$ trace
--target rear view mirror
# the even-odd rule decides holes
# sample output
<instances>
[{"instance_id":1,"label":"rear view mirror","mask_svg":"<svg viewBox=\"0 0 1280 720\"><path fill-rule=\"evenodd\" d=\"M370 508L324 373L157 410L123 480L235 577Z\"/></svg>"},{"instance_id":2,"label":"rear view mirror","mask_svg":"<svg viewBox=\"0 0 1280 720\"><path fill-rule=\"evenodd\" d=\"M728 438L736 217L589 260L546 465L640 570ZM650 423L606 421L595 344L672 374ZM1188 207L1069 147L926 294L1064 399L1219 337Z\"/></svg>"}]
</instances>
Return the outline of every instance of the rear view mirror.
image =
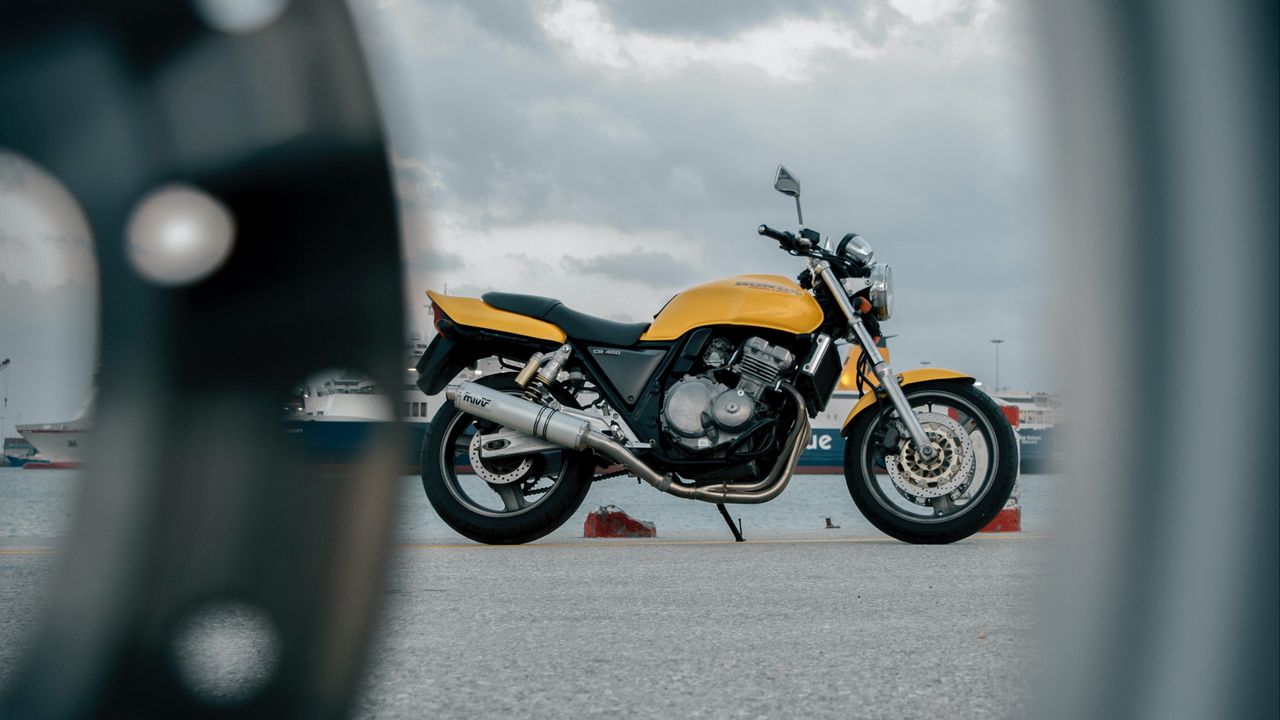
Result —
<instances>
[{"instance_id":1,"label":"rear view mirror","mask_svg":"<svg viewBox=\"0 0 1280 720\"><path fill-rule=\"evenodd\" d=\"M775 177L774 188L779 192L797 198L800 196L800 185L798 180L783 166L779 164Z\"/></svg>"}]
</instances>

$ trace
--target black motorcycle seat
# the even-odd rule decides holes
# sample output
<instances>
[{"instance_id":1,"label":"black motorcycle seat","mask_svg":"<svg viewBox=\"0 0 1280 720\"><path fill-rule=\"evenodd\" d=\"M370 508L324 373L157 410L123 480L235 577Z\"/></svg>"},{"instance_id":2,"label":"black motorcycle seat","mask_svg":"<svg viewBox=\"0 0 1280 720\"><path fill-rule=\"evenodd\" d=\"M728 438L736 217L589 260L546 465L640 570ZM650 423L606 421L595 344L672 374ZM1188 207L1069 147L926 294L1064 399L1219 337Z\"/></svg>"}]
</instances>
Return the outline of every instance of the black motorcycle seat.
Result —
<instances>
[{"instance_id":1,"label":"black motorcycle seat","mask_svg":"<svg viewBox=\"0 0 1280 720\"><path fill-rule=\"evenodd\" d=\"M559 327L572 339L615 346L633 346L649 327L649 323L624 323L608 320L572 310L556 299L530 295L496 292L489 292L480 297L489 306L502 310L543 320Z\"/></svg>"}]
</instances>

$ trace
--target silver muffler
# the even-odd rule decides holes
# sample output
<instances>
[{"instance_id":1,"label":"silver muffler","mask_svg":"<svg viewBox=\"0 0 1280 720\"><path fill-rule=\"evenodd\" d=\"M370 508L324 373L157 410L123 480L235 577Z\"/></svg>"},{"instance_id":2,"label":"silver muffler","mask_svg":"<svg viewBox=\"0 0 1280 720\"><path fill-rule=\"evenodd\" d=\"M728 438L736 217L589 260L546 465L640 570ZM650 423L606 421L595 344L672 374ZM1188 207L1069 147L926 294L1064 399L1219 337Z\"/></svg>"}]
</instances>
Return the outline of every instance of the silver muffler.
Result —
<instances>
[{"instance_id":1,"label":"silver muffler","mask_svg":"<svg viewBox=\"0 0 1280 720\"><path fill-rule=\"evenodd\" d=\"M792 387L784 383L779 386L789 394L796 407L796 425L770 474L760 481L749 483L732 483L698 487L672 474L664 475L653 469L620 443L595 429L589 421L473 382L464 382L446 389L446 397L463 412L569 449L592 450L626 468L641 479L660 490L679 497L714 503L760 503L775 498L787 485L804 446L810 427L803 399Z\"/></svg>"},{"instance_id":2,"label":"silver muffler","mask_svg":"<svg viewBox=\"0 0 1280 720\"><path fill-rule=\"evenodd\" d=\"M577 450L588 449L585 436L594 429L588 421L518 397L470 381L446 388L445 394L459 409L469 414L553 443L560 446Z\"/></svg>"}]
</instances>

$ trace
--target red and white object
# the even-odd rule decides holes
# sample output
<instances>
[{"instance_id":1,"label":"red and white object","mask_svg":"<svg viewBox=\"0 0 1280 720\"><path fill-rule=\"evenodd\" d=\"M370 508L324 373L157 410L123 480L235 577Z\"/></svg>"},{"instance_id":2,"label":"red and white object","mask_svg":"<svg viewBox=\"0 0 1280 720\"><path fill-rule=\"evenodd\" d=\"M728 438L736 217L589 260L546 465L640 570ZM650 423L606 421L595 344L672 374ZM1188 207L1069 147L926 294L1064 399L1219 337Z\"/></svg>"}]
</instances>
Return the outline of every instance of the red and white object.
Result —
<instances>
[{"instance_id":1,"label":"red and white object","mask_svg":"<svg viewBox=\"0 0 1280 720\"><path fill-rule=\"evenodd\" d=\"M1004 507L999 511L994 519L983 528L980 532L1016 532L1021 531L1021 510L1019 502L1020 488L1016 480L1012 492ZM1016 433L1020 420L1019 408L998 398L993 397L1005 414Z\"/></svg>"},{"instance_id":2,"label":"red and white object","mask_svg":"<svg viewBox=\"0 0 1280 720\"><path fill-rule=\"evenodd\" d=\"M656 526L653 522L641 521L633 518L616 506L610 505L601 507L588 515L584 525L584 538L633 538L656 537Z\"/></svg>"}]
</instances>

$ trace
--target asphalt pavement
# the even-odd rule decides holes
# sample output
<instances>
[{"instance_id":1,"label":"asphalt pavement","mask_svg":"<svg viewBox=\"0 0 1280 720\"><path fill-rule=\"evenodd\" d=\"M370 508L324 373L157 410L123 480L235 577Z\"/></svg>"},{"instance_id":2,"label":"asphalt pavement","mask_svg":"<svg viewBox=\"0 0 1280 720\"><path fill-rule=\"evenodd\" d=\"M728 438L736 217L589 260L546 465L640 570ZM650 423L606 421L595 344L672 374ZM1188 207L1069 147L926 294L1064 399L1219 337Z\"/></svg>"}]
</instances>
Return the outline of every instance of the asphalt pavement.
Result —
<instances>
[{"instance_id":1,"label":"asphalt pavement","mask_svg":"<svg viewBox=\"0 0 1280 720\"><path fill-rule=\"evenodd\" d=\"M1027 534L984 535L946 547L909 546L886 538L811 533L762 537L740 545L707 535L655 541L585 540L503 548L456 545L406 545L397 553L370 679L356 709L362 717L713 718L996 718L1026 715L1036 638L1036 606L1047 539Z\"/></svg>"},{"instance_id":2,"label":"asphalt pavement","mask_svg":"<svg viewBox=\"0 0 1280 720\"><path fill-rule=\"evenodd\" d=\"M397 545L368 677L354 707L356 717L381 718L810 718L1019 717L1027 715L1038 632L1037 608L1049 538L1029 533L981 535L947 547L911 546L880 536L836 530L759 534L742 545L728 540L728 533L691 533L648 540L556 539L519 547L487 547L449 539ZM32 629L57 560L48 548L0 546L0 683L7 678Z\"/></svg>"}]
</instances>

